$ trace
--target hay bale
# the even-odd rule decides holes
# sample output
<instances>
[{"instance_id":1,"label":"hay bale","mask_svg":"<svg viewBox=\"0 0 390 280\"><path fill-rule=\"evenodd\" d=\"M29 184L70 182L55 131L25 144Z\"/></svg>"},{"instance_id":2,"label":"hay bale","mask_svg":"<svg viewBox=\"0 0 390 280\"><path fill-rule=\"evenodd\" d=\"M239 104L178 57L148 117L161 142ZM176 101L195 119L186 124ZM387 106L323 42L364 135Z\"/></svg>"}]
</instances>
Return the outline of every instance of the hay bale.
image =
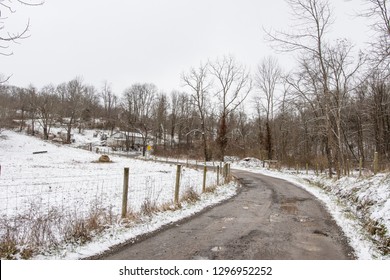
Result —
<instances>
[{"instance_id":1,"label":"hay bale","mask_svg":"<svg viewBox=\"0 0 390 280\"><path fill-rule=\"evenodd\" d=\"M99 158L99 162L110 162L111 161L108 155L101 155Z\"/></svg>"}]
</instances>

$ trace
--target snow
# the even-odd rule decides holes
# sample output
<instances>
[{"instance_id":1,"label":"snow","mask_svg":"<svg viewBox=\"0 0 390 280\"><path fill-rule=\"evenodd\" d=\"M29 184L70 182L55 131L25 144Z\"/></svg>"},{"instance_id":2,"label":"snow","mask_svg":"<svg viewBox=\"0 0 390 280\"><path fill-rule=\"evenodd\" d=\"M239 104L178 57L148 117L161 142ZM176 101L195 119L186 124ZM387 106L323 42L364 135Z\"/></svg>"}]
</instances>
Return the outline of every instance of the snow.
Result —
<instances>
[{"instance_id":1,"label":"snow","mask_svg":"<svg viewBox=\"0 0 390 280\"><path fill-rule=\"evenodd\" d=\"M135 212L139 212L143 204L147 201L155 202L159 205L172 204L174 197L174 192L176 169L175 165L115 156L110 155L111 163L98 163L99 154L63 145L58 145L29 136L9 131L3 131L0 140L0 163L1 167L0 184L0 216L9 220L16 218L20 215L49 213L53 207L65 216L69 215L73 218L87 217L96 204L117 216L121 213L123 183L123 171L126 166L130 171L128 203L130 209ZM103 233L94 237L92 241L83 246L61 243L60 250L47 250L34 257L40 259L77 259L97 254L116 244L145 233L193 214L209 205L214 204L233 196L236 192L237 185L233 183L228 185L218 187L214 193L206 193L201 195L201 200L194 204L183 203L181 209L174 211L164 211L150 217L142 217L142 221L130 227L119 219L115 220ZM201 193L204 172L183 166L181 175L180 192L181 197L189 188ZM208 171L206 185L211 186L216 185L216 174ZM78 140L88 142L88 138L81 139L79 134ZM45 152L37 154L33 152Z\"/></svg>"},{"instance_id":2,"label":"snow","mask_svg":"<svg viewBox=\"0 0 390 280\"><path fill-rule=\"evenodd\" d=\"M350 245L354 248L358 258L362 260L373 259L390 259L390 255L385 255L378 247L389 246L385 244L390 238L390 174L377 174L359 178L357 172L349 177L345 177L338 180L334 179L329 179L326 175L316 176L313 172L303 173L284 169L280 171L262 167L262 162L257 159L250 159L244 160L233 163L232 168L245 170L269 176L286 180L304 189L315 196L322 201L337 223L344 232L349 241ZM371 222L376 223L385 229L383 237L376 234L371 235L367 230L367 224Z\"/></svg>"},{"instance_id":3,"label":"snow","mask_svg":"<svg viewBox=\"0 0 390 280\"><path fill-rule=\"evenodd\" d=\"M99 154L75 148L87 144L100 145L99 141L93 135L93 131L86 131L82 134L75 132L74 137L77 141L70 145L61 145L10 131L3 131L0 136L0 217L10 219L27 212L40 213L48 212L54 207L74 217L86 217L97 203L119 217L121 209L123 180L123 170L126 166L130 169L129 204L132 211L139 211L146 200L156 201L160 204L173 203L176 166L172 164L155 162L153 160L175 161L184 165L181 180L181 196L187 190L191 188L200 193L203 177L202 171L185 167L187 163L201 165L205 164L194 160L153 158L148 161L118 156L110 154L111 163L98 163ZM359 259L390 259L389 255L384 255L379 249L384 238L389 240L390 218L390 174L381 174L359 177L355 174L336 180L313 174L301 174L285 169L280 171L263 168L263 162L254 158L247 158L232 164L232 168L241 169L287 180L315 195L327 208L346 235ZM201 200L193 204L184 202L181 208L174 211L170 210L156 213L150 216L142 216L139 221L130 225L117 218L104 231L97 234L88 242L82 245L75 243L61 242L56 249L46 248L38 255L33 256L34 259L75 259L86 258L103 252L114 246L131 239L136 240L137 236L154 231L167 224L175 223L181 219L195 214L206 207L217 203L235 195L238 186L234 183L218 187L214 193L205 193L201 195ZM207 186L216 185L216 174L208 171ZM366 227L371 224L377 229L373 234L369 234ZM218 162L207 162L208 166L220 165ZM33 154L40 151L45 153Z\"/></svg>"}]
</instances>

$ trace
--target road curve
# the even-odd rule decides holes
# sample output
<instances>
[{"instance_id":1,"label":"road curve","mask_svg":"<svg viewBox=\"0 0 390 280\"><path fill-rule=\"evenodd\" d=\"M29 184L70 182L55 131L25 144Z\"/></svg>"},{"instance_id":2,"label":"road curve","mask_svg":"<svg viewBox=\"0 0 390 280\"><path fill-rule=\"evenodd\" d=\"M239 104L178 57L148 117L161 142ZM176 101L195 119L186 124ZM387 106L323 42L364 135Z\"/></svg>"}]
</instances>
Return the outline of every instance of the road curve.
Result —
<instances>
[{"instance_id":1,"label":"road curve","mask_svg":"<svg viewBox=\"0 0 390 280\"><path fill-rule=\"evenodd\" d=\"M242 183L242 187L238 195L228 201L203 212L191 219L177 223L137 243L125 246L107 255L101 256L101 259L115 259L119 260L136 259L140 260L144 259L163 260L176 259L180 260L197 259L225 259L229 260L250 259L289 260L320 259L355 259L353 250L348 244L345 236L319 200L304 190L288 182L263 175L244 171L233 170L234 176Z\"/></svg>"}]
</instances>

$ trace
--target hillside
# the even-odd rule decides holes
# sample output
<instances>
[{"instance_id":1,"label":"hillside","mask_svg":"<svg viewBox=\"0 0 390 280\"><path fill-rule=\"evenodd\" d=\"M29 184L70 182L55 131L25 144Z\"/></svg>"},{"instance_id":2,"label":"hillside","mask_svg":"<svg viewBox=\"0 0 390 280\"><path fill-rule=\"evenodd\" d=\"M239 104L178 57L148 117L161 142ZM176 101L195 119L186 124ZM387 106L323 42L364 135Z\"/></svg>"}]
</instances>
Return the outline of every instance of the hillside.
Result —
<instances>
[{"instance_id":1,"label":"hillside","mask_svg":"<svg viewBox=\"0 0 390 280\"><path fill-rule=\"evenodd\" d=\"M203 171L182 167L180 188L181 208L173 205L176 169L175 165L160 163L110 155L111 163L98 163L99 155L91 152L74 148L64 145L58 145L29 136L5 130L1 135L0 146L1 183L0 188L0 230L1 258L58 258L63 259L84 257L101 252L116 244L143 233L155 230L163 225L190 215L209 205L230 197L235 193L236 185L232 184L217 188L214 192L201 194L203 177ZM130 171L127 217L120 220L122 203L123 171L126 166ZM206 185L213 190L216 185L216 174L208 171ZM193 201L187 199L193 197Z\"/></svg>"}]
</instances>

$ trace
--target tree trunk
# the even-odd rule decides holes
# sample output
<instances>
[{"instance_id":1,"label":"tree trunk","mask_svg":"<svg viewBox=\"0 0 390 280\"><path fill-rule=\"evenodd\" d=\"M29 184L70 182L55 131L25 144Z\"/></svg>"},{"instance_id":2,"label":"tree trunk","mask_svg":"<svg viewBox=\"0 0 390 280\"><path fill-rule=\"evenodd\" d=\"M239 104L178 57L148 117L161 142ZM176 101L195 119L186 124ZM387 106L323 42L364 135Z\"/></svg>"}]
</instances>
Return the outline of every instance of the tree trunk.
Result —
<instances>
[{"instance_id":1,"label":"tree trunk","mask_svg":"<svg viewBox=\"0 0 390 280\"><path fill-rule=\"evenodd\" d=\"M71 124L72 123L68 124L67 129L67 139L66 141L69 145L71 142Z\"/></svg>"},{"instance_id":2,"label":"tree trunk","mask_svg":"<svg viewBox=\"0 0 390 280\"><path fill-rule=\"evenodd\" d=\"M48 132L47 125L44 125L43 128L44 140L48 140Z\"/></svg>"},{"instance_id":3,"label":"tree trunk","mask_svg":"<svg viewBox=\"0 0 390 280\"><path fill-rule=\"evenodd\" d=\"M220 160L223 161L224 161L225 154L228 141L227 140L227 130L226 115L227 114L223 113L221 118L220 125L218 133L217 143L218 143L220 151Z\"/></svg>"},{"instance_id":4,"label":"tree trunk","mask_svg":"<svg viewBox=\"0 0 390 280\"><path fill-rule=\"evenodd\" d=\"M273 159L272 140L272 134L270 125L269 120L267 120L266 125L266 146L267 150L268 160L272 160Z\"/></svg>"}]
</instances>

